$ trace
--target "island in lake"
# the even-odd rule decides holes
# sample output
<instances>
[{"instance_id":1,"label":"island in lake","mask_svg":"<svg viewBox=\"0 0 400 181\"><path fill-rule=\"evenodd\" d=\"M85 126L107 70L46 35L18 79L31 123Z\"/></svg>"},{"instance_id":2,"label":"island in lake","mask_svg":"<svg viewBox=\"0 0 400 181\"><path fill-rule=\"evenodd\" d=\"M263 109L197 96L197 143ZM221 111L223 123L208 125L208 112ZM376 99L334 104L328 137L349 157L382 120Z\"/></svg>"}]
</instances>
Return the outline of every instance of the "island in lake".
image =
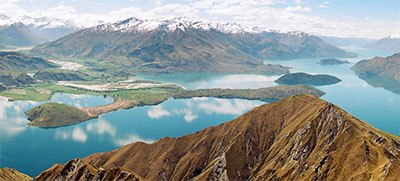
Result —
<instances>
[{"instance_id":1,"label":"island in lake","mask_svg":"<svg viewBox=\"0 0 400 181\"><path fill-rule=\"evenodd\" d=\"M392 55L385 58L381 57L376 57L372 59L366 60L361 60L351 68L358 74L358 76L374 87L382 87L395 93L400 94L400 52Z\"/></svg>"},{"instance_id":2,"label":"island in lake","mask_svg":"<svg viewBox=\"0 0 400 181\"><path fill-rule=\"evenodd\" d=\"M346 64L351 63L345 60L342 60L330 58L327 59L322 59L318 62L317 63L317 64L326 65L335 65Z\"/></svg>"},{"instance_id":3,"label":"island in lake","mask_svg":"<svg viewBox=\"0 0 400 181\"><path fill-rule=\"evenodd\" d=\"M292 85L318 85L316 86L335 84L341 81L342 80L334 76L322 74L312 75L300 72L296 73L294 73L286 74L274 81L279 84Z\"/></svg>"},{"instance_id":4,"label":"island in lake","mask_svg":"<svg viewBox=\"0 0 400 181\"><path fill-rule=\"evenodd\" d=\"M25 112L31 122L27 125L46 128L65 126L75 124L95 118L102 114L121 109L127 109L138 106L151 105L156 105L172 97L176 99L199 97L235 98L254 100L269 101L279 100L293 95L304 94L308 94L320 97L325 94L324 92L312 87L303 85L293 86L284 86L284 85L272 87L256 89L212 89L186 90L177 85L168 85L155 83L154 85L135 89L99 90L93 91L99 94L103 94L114 98L114 102L106 105L93 107L79 108L57 103L47 103L36 107L30 110Z\"/></svg>"}]
</instances>

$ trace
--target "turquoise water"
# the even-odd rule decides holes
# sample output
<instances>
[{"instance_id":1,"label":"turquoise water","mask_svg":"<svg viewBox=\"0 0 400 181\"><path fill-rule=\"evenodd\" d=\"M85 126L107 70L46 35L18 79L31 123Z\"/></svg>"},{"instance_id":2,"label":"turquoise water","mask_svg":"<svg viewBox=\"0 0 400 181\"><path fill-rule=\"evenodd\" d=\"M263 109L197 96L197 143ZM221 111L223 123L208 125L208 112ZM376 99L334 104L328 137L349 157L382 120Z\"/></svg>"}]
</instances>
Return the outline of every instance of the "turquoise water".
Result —
<instances>
[{"instance_id":1,"label":"turquoise water","mask_svg":"<svg viewBox=\"0 0 400 181\"><path fill-rule=\"evenodd\" d=\"M4 98L0 96L0 167L7 167L14 168L31 176L35 176L55 163L64 163L76 157L84 157L96 152L103 152L112 150L135 141L142 141L150 143L160 138L168 136L177 137L198 131L205 128L231 120L256 106L263 104L265 102L234 99L198 98L178 100L170 99L157 106L149 106L139 107L127 110L121 110L105 114L96 119L70 126L52 129L44 129L25 126L28 122L23 112L43 103L44 102L23 101L9 102ZM400 95L391 92L382 88L374 88L358 77L349 68L361 59L370 58L376 55L384 56L391 55L391 52L381 52L359 49L354 51L363 54L357 59L347 59L353 63L334 66L324 66L317 64L318 59L304 59L280 61L268 61L268 63L277 63L292 67L291 72L323 73L337 76L342 82L332 85L316 87L326 92L322 98L338 105L350 113L380 129L400 136ZM245 74L214 74L180 73L155 76L137 76L143 78L166 82L173 82L181 84L188 89L207 88L257 88L277 85L273 81L280 76ZM59 102L78 107L84 107L102 105L112 102L112 98L84 95L57 94L49 101Z\"/></svg>"},{"instance_id":2,"label":"turquoise water","mask_svg":"<svg viewBox=\"0 0 400 181\"><path fill-rule=\"evenodd\" d=\"M176 137L188 134L231 120L256 106L263 104L265 102L234 99L199 98L176 100L170 99L157 106L149 106L139 107L127 110L120 110L103 115L96 119L70 126L51 129L44 129L25 126L28 122L23 112L43 103L43 102L24 101L8 102L0 96L0 167L7 167L14 168L31 176L35 176L56 163L64 163L76 157L84 157L96 152L111 151L131 142L142 141L149 143L167 136ZM56 94L50 102L60 102L75 106L93 106L106 104L113 101L109 98L81 95Z\"/></svg>"},{"instance_id":3,"label":"turquoise water","mask_svg":"<svg viewBox=\"0 0 400 181\"><path fill-rule=\"evenodd\" d=\"M267 61L264 63L279 64L290 67L292 72L304 72L312 74L326 74L333 75L343 80L337 84L324 86L315 86L319 89L327 93L321 98L339 106L351 114L379 129L389 132L396 135L400 135L400 95L384 89L373 87L363 80L358 77L351 69L354 64L360 60L372 58L376 56L381 56L385 57L393 54L393 52L378 51L374 50L357 48L353 48L348 51L356 52L360 55L356 58L347 59L351 64L333 65L324 65L316 64L320 59L301 59L273 61ZM190 73L180 73L178 74L171 74L159 76L152 76L140 75L139 78L149 79L158 81L179 83L188 89L211 88L258 88L278 85L274 82L279 76L258 75L246 74L212 74Z\"/></svg>"}]
</instances>

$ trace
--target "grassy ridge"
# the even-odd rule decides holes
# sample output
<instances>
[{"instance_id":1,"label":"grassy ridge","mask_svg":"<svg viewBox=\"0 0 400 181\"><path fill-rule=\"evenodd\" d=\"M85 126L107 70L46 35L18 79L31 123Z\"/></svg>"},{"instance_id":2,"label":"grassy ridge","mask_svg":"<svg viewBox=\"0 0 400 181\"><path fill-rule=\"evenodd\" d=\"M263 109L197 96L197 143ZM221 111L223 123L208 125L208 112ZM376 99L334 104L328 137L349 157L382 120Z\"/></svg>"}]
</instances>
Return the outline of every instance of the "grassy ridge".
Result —
<instances>
[{"instance_id":1,"label":"grassy ridge","mask_svg":"<svg viewBox=\"0 0 400 181\"><path fill-rule=\"evenodd\" d=\"M89 80L89 75L78 71L65 70L59 69L45 69L47 70L43 70L36 72L33 78L37 80L52 81L72 81L79 80L77 81Z\"/></svg>"},{"instance_id":2,"label":"grassy ridge","mask_svg":"<svg viewBox=\"0 0 400 181\"><path fill-rule=\"evenodd\" d=\"M54 68L58 67L57 65L46 60L41 58L35 57L25 54L16 52L0 51L0 70L10 70L22 72L30 72L44 69L49 68Z\"/></svg>"},{"instance_id":3,"label":"grassy ridge","mask_svg":"<svg viewBox=\"0 0 400 181\"><path fill-rule=\"evenodd\" d=\"M10 70L0 70L0 83L4 85L5 86L19 86L27 84L31 84L35 82L34 81L31 77L24 73Z\"/></svg>"}]
</instances>

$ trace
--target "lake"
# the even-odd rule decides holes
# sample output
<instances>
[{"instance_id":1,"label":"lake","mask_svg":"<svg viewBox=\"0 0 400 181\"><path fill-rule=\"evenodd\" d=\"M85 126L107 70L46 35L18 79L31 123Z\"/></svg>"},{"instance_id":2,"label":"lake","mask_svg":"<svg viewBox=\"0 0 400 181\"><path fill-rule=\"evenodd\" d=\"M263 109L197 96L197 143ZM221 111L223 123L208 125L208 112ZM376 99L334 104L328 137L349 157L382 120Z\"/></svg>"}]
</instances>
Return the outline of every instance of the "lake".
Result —
<instances>
[{"instance_id":1,"label":"lake","mask_svg":"<svg viewBox=\"0 0 400 181\"><path fill-rule=\"evenodd\" d=\"M177 100L172 98L156 106L149 106L139 107L127 110L121 110L105 114L96 119L70 126L50 129L44 129L25 126L28 122L23 112L45 102L23 101L9 102L4 98L0 96L0 167L7 167L14 168L33 177L56 163L64 163L76 157L84 157L96 152L103 152L112 150L135 141L143 141L149 143L166 136L177 137L198 131L202 129L228 121L265 102L235 99L197 98ZM267 61L266 63L277 64L292 67L291 72L323 73L336 76L343 80L339 84L325 86L316 86L327 93L322 98L341 107L350 113L379 129L395 134L400 136L400 95L391 92L382 88L374 88L358 77L350 68L359 60L376 56L387 56L393 54L390 52L374 51L362 49L351 50L360 53L360 57L353 59L346 59L352 63L348 64L329 66L323 66L315 63L320 59L304 59L277 61ZM257 88L277 85L273 82L280 76L244 74L213 74L191 73L178 73L155 76L149 76L139 75L138 78L142 78L165 82L171 82L181 84L187 89L210 88ZM83 107L101 105L112 102L112 98L85 95L55 94L49 102L59 102L78 107Z\"/></svg>"}]
</instances>

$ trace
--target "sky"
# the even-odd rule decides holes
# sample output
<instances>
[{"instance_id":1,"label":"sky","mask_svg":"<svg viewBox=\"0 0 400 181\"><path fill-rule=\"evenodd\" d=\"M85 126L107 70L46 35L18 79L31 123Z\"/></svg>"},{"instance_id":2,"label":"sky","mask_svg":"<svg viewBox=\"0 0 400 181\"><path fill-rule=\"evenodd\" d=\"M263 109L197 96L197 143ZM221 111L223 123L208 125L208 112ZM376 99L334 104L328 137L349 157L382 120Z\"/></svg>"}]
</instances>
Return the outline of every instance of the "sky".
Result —
<instances>
[{"instance_id":1,"label":"sky","mask_svg":"<svg viewBox=\"0 0 400 181\"><path fill-rule=\"evenodd\" d=\"M390 36L400 38L400 0L100 0L96 1L86 0L0 0L0 24L21 21L25 24L51 22L51 26L73 26L84 28L104 23L117 21L133 17L144 19L183 16L196 20L212 22L234 22L246 26L259 26L282 31L302 31L316 35L344 37L382 38Z\"/></svg>"}]
</instances>

